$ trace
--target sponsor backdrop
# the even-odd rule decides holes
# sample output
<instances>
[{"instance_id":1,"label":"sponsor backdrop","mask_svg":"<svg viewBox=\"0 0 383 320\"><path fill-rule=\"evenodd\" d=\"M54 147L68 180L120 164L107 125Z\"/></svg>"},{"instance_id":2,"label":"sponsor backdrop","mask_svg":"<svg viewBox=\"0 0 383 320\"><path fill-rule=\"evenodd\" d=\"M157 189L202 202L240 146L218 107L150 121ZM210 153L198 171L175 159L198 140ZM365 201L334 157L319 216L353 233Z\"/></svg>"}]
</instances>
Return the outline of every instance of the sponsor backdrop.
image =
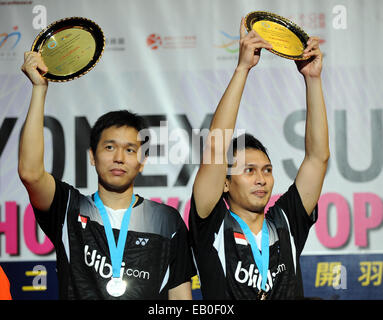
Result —
<instances>
[{"instance_id":1,"label":"sponsor backdrop","mask_svg":"<svg viewBox=\"0 0 383 320\"><path fill-rule=\"evenodd\" d=\"M240 18L249 12L259 10L270 11L292 19L309 34L320 37L324 55L323 84L328 114L331 154L330 164L319 203L319 220L311 231L301 259L306 297L328 299L383 299L383 209L382 196L383 134L382 45L375 36L382 33L383 2L342 0L308 1L299 0L281 1L178 0L112 1L2 1L0 6L0 263L10 279L14 299L57 299L57 280L55 272L55 254L51 243L36 225L26 192L17 175L18 138L27 112L32 86L20 70L24 52L29 50L35 37L45 25L65 17L80 16L92 19L103 28L107 40L104 55L94 70L77 80L66 83L50 83L46 104L45 134L46 140L45 158L47 170L88 194L96 191L97 177L88 160L87 147L90 127L101 114L112 110L126 108L144 115L150 123L153 135L152 154L143 174L137 179L136 190L142 196L166 203L176 208L187 221L192 185L198 165L201 130L208 128L212 114L229 81L237 62ZM304 154L305 89L302 77L297 71L294 62L263 51L260 64L250 73L242 100L237 127L255 135L268 147L275 172L274 200L291 185ZM199 282L196 277L193 281L193 293L196 300L200 298Z\"/></svg>"}]
</instances>

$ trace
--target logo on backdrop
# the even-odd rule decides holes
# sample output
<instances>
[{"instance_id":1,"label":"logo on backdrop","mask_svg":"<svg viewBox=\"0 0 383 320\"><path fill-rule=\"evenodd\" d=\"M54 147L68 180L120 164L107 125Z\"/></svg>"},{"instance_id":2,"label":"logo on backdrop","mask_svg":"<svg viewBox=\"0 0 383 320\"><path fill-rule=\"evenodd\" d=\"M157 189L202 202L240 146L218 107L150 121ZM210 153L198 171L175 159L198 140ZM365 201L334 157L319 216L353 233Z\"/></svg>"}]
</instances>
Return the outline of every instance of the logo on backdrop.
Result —
<instances>
[{"instance_id":1,"label":"logo on backdrop","mask_svg":"<svg viewBox=\"0 0 383 320\"><path fill-rule=\"evenodd\" d=\"M152 50L165 49L188 49L196 47L197 37L196 35L180 35L174 36L170 35L162 36L153 32L152 34L148 35L146 39L146 43L148 47Z\"/></svg>"},{"instance_id":2,"label":"logo on backdrop","mask_svg":"<svg viewBox=\"0 0 383 320\"><path fill-rule=\"evenodd\" d=\"M162 45L162 41L160 35L156 34L150 34L147 38L146 42L148 47L152 49L152 50L156 50Z\"/></svg>"},{"instance_id":3,"label":"logo on backdrop","mask_svg":"<svg viewBox=\"0 0 383 320\"><path fill-rule=\"evenodd\" d=\"M230 32L230 33L222 30L218 30L218 34L215 35L216 43L213 44L214 48L217 48L216 53L216 59L220 61L228 61L228 63L232 63L238 59L239 47L239 43L240 37L237 31Z\"/></svg>"},{"instance_id":4,"label":"logo on backdrop","mask_svg":"<svg viewBox=\"0 0 383 320\"><path fill-rule=\"evenodd\" d=\"M221 38L221 44L217 45L215 45L215 47L223 49L228 53L235 54L233 53L238 53L239 49L238 43L240 39L240 36L238 35L231 35L224 31L220 30Z\"/></svg>"},{"instance_id":5,"label":"logo on backdrop","mask_svg":"<svg viewBox=\"0 0 383 320\"><path fill-rule=\"evenodd\" d=\"M6 32L0 33L0 58L10 57L14 57L16 55L14 51L13 50L15 49L19 42L21 38L21 34L18 30L18 26L14 26L12 31L8 33Z\"/></svg>"},{"instance_id":6,"label":"logo on backdrop","mask_svg":"<svg viewBox=\"0 0 383 320\"><path fill-rule=\"evenodd\" d=\"M126 41L125 37L121 36L110 36L112 37L108 37L105 39L105 43L106 45L105 50L116 51L125 51L126 49Z\"/></svg>"}]
</instances>

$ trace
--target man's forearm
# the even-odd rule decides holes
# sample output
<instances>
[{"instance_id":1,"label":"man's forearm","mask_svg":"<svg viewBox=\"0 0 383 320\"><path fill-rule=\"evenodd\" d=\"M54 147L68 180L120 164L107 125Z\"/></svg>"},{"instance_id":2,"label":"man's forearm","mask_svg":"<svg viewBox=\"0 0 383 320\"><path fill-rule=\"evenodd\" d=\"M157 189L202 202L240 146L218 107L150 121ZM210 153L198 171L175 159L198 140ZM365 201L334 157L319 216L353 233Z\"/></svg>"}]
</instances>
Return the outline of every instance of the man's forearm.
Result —
<instances>
[{"instance_id":1,"label":"man's forearm","mask_svg":"<svg viewBox=\"0 0 383 320\"><path fill-rule=\"evenodd\" d=\"M224 130L229 130L234 131L240 103L243 92L248 74L249 70L237 68L234 73L231 80L220 101L218 105L211 124L210 128L210 132L214 132L214 130L222 130L222 137L227 138L224 142L224 151L225 155L230 144L232 134L226 135Z\"/></svg>"},{"instance_id":2,"label":"man's forearm","mask_svg":"<svg viewBox=\"0 0 383 320\"><path fill-rule=\"evenodd\" d=\"M306 124L305 145L306 157L313 158L323 161L327 161L329 156L328 128L325 104L322 89L321 77L305 77L307 104Z\"/></svg>"},{"instance_id":3,"label":"man's forearm","mask_svg":"<svg viewBox=\"0 0 383 320\"><path fill-rule=\"evenodd\" d=\"M35 179L44 173L44 106L47 90L47 86L33 86L31 100L27 116L21 134L19 146L19 173L22 179L25 178Z\"/></svg>"},{"instance_id":4,"label":"man's forearm","mask_svg":"<svg viewBox=\"0 0 383 320\"><path fill-rule=\"evenodd\" d=\"M168 299L171 300L192 300L191 283L192 282L188 281L184 283L183 283L176 287L168 291Z\"/></svg>"}]
</instances>

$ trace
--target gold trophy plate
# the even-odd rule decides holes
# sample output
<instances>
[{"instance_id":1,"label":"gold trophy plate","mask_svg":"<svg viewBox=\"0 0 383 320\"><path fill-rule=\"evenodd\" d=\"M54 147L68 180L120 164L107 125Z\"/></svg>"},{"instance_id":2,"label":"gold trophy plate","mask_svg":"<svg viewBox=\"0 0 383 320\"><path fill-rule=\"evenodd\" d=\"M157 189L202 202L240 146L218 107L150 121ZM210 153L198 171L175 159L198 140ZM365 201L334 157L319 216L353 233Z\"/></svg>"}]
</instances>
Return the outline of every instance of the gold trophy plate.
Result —
<instances>
[{"instance_id":1,"label":"gold trophy plate","mask_svg":"<svg viewBox=\"0 0 383 320\"><path fill-rule=\"evenodd\" d=\"M48 68L48 72L42 75L50 81L59 82L69 81L80 77L90 71L97 63L100 59L105 47L105 39L101 28L94 22L88 19L80 17L71 17L56 21L40 32L33 43L31 50L40 53L44 62Z\"/></svg>"},{"instance_id":2,"label":"gold trophy plate","mask_svg":"<svg viewBox=\"0 0 383 320\"><path fill-rule=\"evenodd\" d=\"M261 11L256 11L248 14L245 18L245 24L248 32L254 30L264 39L270 43L273 47L270 51L277 55L288 59L297 60L305 60L303 57L303 52L307 45L307 41L309 37L300 27L289 20L273 13Z\"/></svg>"}]
</instances>

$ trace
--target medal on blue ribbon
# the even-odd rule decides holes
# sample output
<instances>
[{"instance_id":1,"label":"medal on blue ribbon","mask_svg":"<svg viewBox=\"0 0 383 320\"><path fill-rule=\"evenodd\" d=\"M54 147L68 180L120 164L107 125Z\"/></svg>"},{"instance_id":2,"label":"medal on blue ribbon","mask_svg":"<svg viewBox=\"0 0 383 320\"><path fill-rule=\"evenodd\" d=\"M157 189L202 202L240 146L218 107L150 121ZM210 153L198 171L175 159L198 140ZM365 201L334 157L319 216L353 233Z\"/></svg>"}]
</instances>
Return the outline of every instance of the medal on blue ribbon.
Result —
<instances>
[{"instance_id":1,"label":"medal on blue ribbon","mask_svg":"<svg viewBox=\"0 0 383 320\"><path fill-rule=\"evenodd\" d=\"M236 214L230 211L230 213L240 226L250 244L253 255L254 260L262 278L261 285L261 289L266 292L266 286L269 264L269 235L267 226L266 219L264 219L262 229L261 252L259 250L254 237L250 229L243 219Z\"/></svg>"},{"instance_id":2,"label":"medal on blue ribbon","mask_svg":"<svg viewBox=\"0 0 383 320\"><path fill-rule=\"evenodd\" d=\"M125 212L122 221L118 238L117 245L114 236L113 232L108 215L106 211L105 207L100 198L98 192L96 192L94 198L95 204L99 211L103 222L109 248L110 255L113 273L112 278L107 284L106 289L109 294L115 297L119 297L125 293L127 284L122 278L120 272L123 256L126 241L132 208L135 201L135 196L133 193L129 208Z\"/></svg>"}]
</instances>

